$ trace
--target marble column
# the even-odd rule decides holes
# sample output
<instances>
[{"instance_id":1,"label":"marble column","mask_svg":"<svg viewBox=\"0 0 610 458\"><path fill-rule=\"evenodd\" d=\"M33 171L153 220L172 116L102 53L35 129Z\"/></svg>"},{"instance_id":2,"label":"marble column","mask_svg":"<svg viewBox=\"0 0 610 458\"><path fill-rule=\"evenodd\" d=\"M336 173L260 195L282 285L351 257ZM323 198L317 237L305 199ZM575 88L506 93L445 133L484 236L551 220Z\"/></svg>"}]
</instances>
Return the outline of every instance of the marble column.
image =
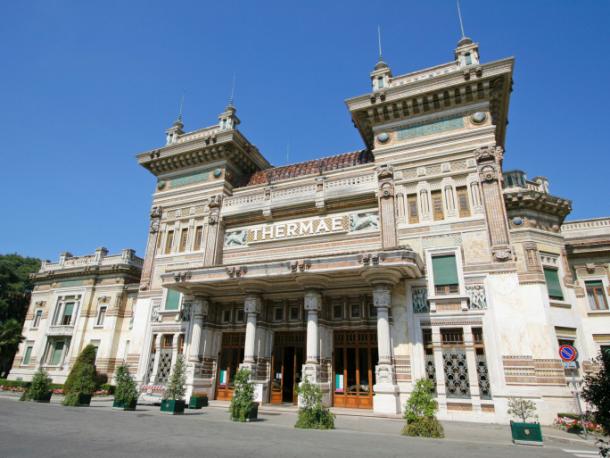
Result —
<instances>
[{"instance_id":1,"label":"marble column","mask_svg":"<svg viewBox=\"0 0 610 458\"><path fill-rule=\"evenodd\" d=\"M476 352L474 345L474 338L471 326L463 326L463 336L466 355L470 393L472 404L473 413L481 413L481 405L480 390L478 380Z\"/></svg>"},{"instance_id":2,"label":"marble column","mask_svg":"<svg viewBox=\"0 0 610 458\"><path fill-rule=\"evenodd\" d=\"M158 370L160 356L161 344L162 334L157 334L154 342L155 350L154 356L153 367L149 383L156 383L157 374Z\"/></svg>"},{"instance_id":3,"label":"marble column","mask_svg":"<svg viewBox=\"0 0 610 458\"><path fill-rule=\"evenodd\" d=\"M318 384L320 381L320 375L321 371L320 364L320 342L318 318L322 303L322 297L319 291L315 289L306 289L304 299L304 308L307 314L307 330L306 353L306 361L303 367L303 380L307 379L311 383Z\"/></svg>"},{"instance_id":4,"label":"marble column","mask_svg":"<svg viewBox=\"0 0 610 458\"><path fill-rule=\"evenodd\" d=\"M392 361L391 338L389 320L389 309L391 306L391 292L392 286L388 284L378 284L373 287L373 302L377 312L377 335L379 360L375 369L376 375L376 382L374 389L373 407L375 412L390 413L395 414L400 411L398 391L398 387L396 381L395 371Z\"/></svg>"},{"instance_id":5,"label":"marble column","mask_svg":"<svg viewBox=\"0 0 610 458\"><path fill-rule=\"evenodd\" d=\"M240 367L242 367L250 369L253 375L255 372L255 365L256 361L255 354L256 332L257 324L257 315L261 309L261 299L259 295L250 294L246 296L244 303L244 309L247 319L244 352L244 361Z\"/></svg>"},{"instance_id":6,"label":"marble column","mask_svg":"<svg viewBox=\"0 0 610 458\"><path fill-rule=\"evenodd\" d=\"M197 298L191 302L191 328L188 359L187 370L187 399L195 389L197 384L196 380L200 372L202 331L204 316L207 316L208 310L208 300Z\"/></svg>"},{"instance_id":7,"label":"marble column","mask_svg":"<svg viewBox=\"0 0 610 458\"><path fill-rule=\"evenodd\" d=\"M179 350L179 333L174 333L172 336L172 347L171 366L170 375L172 373L176 362Z\"/></svg>"}]
</instances>

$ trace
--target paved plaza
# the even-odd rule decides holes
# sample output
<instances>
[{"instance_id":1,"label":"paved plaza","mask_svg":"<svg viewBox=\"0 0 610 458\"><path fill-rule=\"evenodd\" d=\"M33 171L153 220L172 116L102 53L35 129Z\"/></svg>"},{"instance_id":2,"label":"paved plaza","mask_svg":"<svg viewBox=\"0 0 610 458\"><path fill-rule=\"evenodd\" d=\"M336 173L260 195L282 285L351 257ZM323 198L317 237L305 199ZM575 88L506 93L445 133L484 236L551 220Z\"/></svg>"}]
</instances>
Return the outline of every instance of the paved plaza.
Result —
<instances>
[{"instance_id":1,"label":"paved plaza","mask_svg":"<svg viewBox=\"0 0 610 458\"><path fill-rule=\"evenodd\" d=\"M56 400L50 405L18 402L15 398L0 398L0 454L1 458L24 457L131 457L135 456L158 457L289 457L293 456L332 457L472 457L558 457L581 456L596 457L595 449L587 443L576 438L570 441L563 433L552 430L552 437L546 435L544 448L511 445L508 426L470 424L455 422L444 422L447 438L440 440L410 438L399 435L403 420L338 414L335 431L320 431L298 430L293 427L296 417L295 411L278 409L262 411L259 421L247 424L230 422L226 406L212 406L201 410L189 411L183 416L170 416L160 413L157 406L138 406L136 413L111 410L111 399L93 400L91 408L69 408L59 405Z\"/></svg>"}]
</instances>

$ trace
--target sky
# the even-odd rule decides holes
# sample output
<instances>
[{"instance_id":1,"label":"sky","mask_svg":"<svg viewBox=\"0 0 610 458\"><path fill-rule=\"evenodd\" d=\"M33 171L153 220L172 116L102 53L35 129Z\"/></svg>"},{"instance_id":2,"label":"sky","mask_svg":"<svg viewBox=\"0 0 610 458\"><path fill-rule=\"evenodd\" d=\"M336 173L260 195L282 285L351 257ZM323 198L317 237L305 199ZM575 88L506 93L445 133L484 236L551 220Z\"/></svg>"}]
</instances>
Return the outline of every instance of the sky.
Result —
<instances>
[{"instance_id":1,"label":"sky","mask_svg":"<svg viewBox=\"0 0 610 458\"><path fill-rule=\"evenodd\" d=\"M364 1L110 1L3 1L0 22L0 161L0 216L0 253L17 253L55 261L62 250L83 256L104 245L113 253L130 246L143 256L155 178L136 163L135 154L164 145L164 131L176 120L182 96L185 131L213 125L228 102L235 73L235 103L243 132L275 166L360 149L362 142L343 100L370 92L369 74L377 60L377 25L381 27L384 59L396 75L451 61L460 33L454 0L378 2ZM479 43L482 62L512 56L516 57L504 169L520 168L531 176L548 176L551 193L574 201L570 219L610 216L609 91L610 2L601 0L497 1L461 0L466 34Z\"/></svg>"}]
</instances>

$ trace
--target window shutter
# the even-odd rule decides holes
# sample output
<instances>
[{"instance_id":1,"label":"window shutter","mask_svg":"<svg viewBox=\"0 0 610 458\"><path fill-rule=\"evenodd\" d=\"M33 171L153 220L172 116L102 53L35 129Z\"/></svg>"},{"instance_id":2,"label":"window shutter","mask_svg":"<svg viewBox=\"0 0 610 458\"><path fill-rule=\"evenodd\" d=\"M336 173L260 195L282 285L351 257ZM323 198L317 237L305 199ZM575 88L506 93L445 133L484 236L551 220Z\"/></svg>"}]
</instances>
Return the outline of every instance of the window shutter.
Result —
<instances>
[{"instance_id":1,"label":"window shutter","mask_svg":"<svg viewBox=\"0 0 610 458\"><path fill-rule=\"evenodd\" d=\"M586 281L585 283L587 288L599 288L597 287L603 288L603 284L602 281Z\"/></svg>"},{"instance_id":2,"label":"window shutter","mask_svg":"<svg viewBox=\"0 0 610 458\"><path fill-rule=\"evenodd\" d=\"M73 314L74 304L75 303L66 303L65 305L64 312L63 316L70 316Z\"/></svg>"},{"instance_id":3,"label":"window shutter","mask_svg":"<svg viewBox=\"0 0 610 458\"><path fill-rule=\"evenodd\" d=\"M455 285L459 284L456 263L455 255L446 255L444 256L436 256L432 258L433 276L435 286Z\"/></svg>"},{"instance_id":4,"label":"window shutter","mask_svg":"<svg viewBox=\"0 0 610 458\"><path fill-rule=\"evenodd\" d=\"M176 291L170 289L168 292L165 305L165 310L177 310L179 309L180 301L180 293Z\"/></svg>"},{"instance_id":5,"label":"window shutter","mask_svg":"<svg viewBox=\"0 0 610 458\"><path fill-rule=\"evenodd\" d=\"M562 300L564 299L559 279L558 272L556 269L544 268L544 273L548 291L549 297L555 299Z\"/></svg>"}]
</instances>

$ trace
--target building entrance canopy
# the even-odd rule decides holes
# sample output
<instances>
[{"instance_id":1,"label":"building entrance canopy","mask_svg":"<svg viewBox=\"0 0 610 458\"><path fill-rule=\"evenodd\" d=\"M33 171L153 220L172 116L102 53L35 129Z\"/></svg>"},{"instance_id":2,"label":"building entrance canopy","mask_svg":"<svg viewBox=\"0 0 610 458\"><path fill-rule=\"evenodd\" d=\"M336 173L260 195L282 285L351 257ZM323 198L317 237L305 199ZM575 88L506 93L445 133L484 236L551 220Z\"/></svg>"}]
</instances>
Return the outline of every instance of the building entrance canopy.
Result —
<instances>
[{"instance_id":1,"label":"building entrance canopy","mask_svg":"<svg viewBox=\"0 0 610 458\"><path fill-rule=\"evenodd\" d=\"M189 295L221 297L239 295L250 292L263 293L280 293L309 288L318 288L325 289L335 287L345 288L361 287L364 281L371 285L393 285L403 278L420 278L423 274L423 263L418 254L410 249L397 249L376 252L333 255L294 260L280 260L240 265L224 265L209 267L177 268L162 275L163 286Z\"/></svg>"}]
</instances>

